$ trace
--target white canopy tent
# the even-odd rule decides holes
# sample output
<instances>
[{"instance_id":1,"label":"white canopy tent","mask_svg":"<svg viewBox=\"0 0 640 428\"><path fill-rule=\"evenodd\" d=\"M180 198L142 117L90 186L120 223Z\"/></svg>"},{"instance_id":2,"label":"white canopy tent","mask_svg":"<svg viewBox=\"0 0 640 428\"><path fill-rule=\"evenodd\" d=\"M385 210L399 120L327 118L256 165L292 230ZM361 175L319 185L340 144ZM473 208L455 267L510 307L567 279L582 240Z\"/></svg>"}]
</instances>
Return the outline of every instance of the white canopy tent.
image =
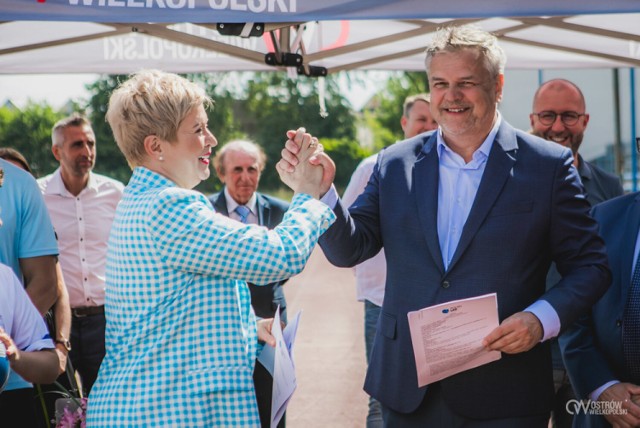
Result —
<instances>
[{"instance_id":1,"label":"white canopy tent","mask_svg":"<svg viewBox=\"0 0 640 428\"><path fill-rule=\"evenodd\" d=\"M514 0L449 0L445 2L430 0L322 0L173 0L3 0L0 4L0 73L127 73L142 68L159 68L176 72L199 72L241 70L271 70L283 63L305 66L300 72L325 73L323 69L310 70L309 66L325 68L327 73L358 69L393 70L423 70L423 48L435 28L441 25L473 22L499 35L509 58L508 68L594 68L640 66L640 0L590 0L576 1L538 0L534 3ZM265 63L265 55L270 52L276 53L270 56L271 65Z\"/></svg>"},{"instance_id":2,"label":"white canopy tent","mask_svg":"<svg viewBox=\"0 0 640 428\"><path fill-rule=\"evenodd\" d=\"M514 68L594 68L640 66L640 14L617 15L585 15L566 17L497 18L442 20L320 21L282 27L272 33L265 33L257 37L224 36L217 31L215 24L153 24L149 23L121 24L112 23L17 21L0 23L0 73L43 73L59 72L126 73L142 68L159 68L176 72L200 72L242 70L273 70L274 66L265 63L265 55L277 45L281 53L295 53L292 59L300 64L325 67L328 73L358 69L395 70L423 70L423 49L435 28L445 23L450 24L473 22L499 35L509 58L508 66Z\"/></svg>"}]
</instances>

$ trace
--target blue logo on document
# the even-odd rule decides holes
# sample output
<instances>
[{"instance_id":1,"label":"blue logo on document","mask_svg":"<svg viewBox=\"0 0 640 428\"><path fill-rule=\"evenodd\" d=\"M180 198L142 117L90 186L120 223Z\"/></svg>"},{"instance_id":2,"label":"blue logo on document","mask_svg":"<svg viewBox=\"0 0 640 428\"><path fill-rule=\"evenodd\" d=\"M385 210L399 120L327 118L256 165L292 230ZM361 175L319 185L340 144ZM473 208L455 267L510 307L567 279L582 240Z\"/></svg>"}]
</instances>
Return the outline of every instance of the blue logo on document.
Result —
<instances>
[{"instance_id":1,"label":"blue logo on document","mask_svg":"<svg viewBox=\"0 0 640 428\"><path fill-rule=\"evenodd\" d=\"M449 313L449 309L444 309L443 308L442 313L446 314Z\"/></svg>"}]
</instances>

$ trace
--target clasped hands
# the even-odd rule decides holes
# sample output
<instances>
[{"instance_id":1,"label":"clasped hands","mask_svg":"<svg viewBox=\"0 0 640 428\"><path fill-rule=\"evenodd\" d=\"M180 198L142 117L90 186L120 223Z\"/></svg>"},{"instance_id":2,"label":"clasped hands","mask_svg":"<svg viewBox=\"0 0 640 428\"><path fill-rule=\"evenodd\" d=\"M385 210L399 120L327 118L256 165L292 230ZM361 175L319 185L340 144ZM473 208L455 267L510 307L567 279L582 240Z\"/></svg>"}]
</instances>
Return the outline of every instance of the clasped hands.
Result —
<instances>
[{"instance_id":1,"label":"clasped hands","mask_svg":"<svg viewBox=\"0 0 640 428\"><path fill-rule=\"evenodd\" d=\"M322 144L302 127L295 130L289 130L286 134L288 138L281 153L282 159L276 164L276 168L282 181L296 193L306 193L317 199L323 196L330 188L335 176L336 166L329 156L324 153Z\"/></svg>"}]
</instances>

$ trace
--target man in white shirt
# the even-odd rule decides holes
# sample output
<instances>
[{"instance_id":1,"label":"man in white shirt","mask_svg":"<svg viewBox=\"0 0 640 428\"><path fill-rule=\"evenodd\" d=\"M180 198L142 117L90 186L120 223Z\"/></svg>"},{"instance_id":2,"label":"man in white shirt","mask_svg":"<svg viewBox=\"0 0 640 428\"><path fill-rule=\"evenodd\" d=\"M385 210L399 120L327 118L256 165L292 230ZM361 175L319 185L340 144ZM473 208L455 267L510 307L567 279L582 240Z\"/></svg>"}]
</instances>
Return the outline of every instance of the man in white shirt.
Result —
<instances>
[{"instance_id":1,"label":"man in white shirt","mask_svg":"<svg viewBox=\"0 0 640 428\"><path fill-rule=\"evenodd\" d=\"M55 124L52 131L52 153L61 165L54 173L42 178L38 182L58 237L59 256L72 310L72 322L71 337L64 344L68 349L72 364L80 374L85 392L89 392L96 378L105 350L104 338L105 326L104 308L105 286L105 271L107 242L116 207L122 195L123 184L107 177L92 172L96 158L96 139L89 120L79 115L73 115Z\"/></svg>"},{"instance_id":2,"label":"man in white shirt","mask_svg":"<svg viewBox=\"0 0 640 428\"><path fill-rule=\"evenodd\" d=\"M365 308L365 340L367 363L369 358L384 295L386 272L386 261L383 249L376 256L354 267L356 277L357 295L358 300L364 302ZM400 121L404 134L405 139L413 137L421 133L437 129L437 125L430 111L430 98L428 94L419 94L407 97L403 105L403 115ZM370 177L376 162L377 154L374 154L361 162L354 172L343 196L343 200L346 206L350 206L363 191ZM379 402L370 397L367 419L367 428L373 428L382 427L382 415Z\"/></svg>"}]
</instances>

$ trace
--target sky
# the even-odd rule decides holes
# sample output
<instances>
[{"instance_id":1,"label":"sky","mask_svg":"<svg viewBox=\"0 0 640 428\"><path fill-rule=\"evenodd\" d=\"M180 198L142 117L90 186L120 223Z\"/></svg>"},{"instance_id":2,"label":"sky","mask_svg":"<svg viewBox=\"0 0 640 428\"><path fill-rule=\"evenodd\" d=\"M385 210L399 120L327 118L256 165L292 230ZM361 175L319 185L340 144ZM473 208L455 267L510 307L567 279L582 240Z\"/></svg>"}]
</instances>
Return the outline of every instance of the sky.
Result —
<instances>
[{"instance_id":1,"label":"sky","mask_svg":"<svg viewBox=\"0 0 640 428\"><path fill-rule=\"evenodd\" d=\"M11 100L16 105L20 107L24 106L29 99L38 102L46 101L55 108L59 108L65 105L69 99L88 98L89 94L84 85L97 81L99 74L40 74L38 75L0 75L0 102L3 103L7 100Z\"/></svg>"}]
</instances>

